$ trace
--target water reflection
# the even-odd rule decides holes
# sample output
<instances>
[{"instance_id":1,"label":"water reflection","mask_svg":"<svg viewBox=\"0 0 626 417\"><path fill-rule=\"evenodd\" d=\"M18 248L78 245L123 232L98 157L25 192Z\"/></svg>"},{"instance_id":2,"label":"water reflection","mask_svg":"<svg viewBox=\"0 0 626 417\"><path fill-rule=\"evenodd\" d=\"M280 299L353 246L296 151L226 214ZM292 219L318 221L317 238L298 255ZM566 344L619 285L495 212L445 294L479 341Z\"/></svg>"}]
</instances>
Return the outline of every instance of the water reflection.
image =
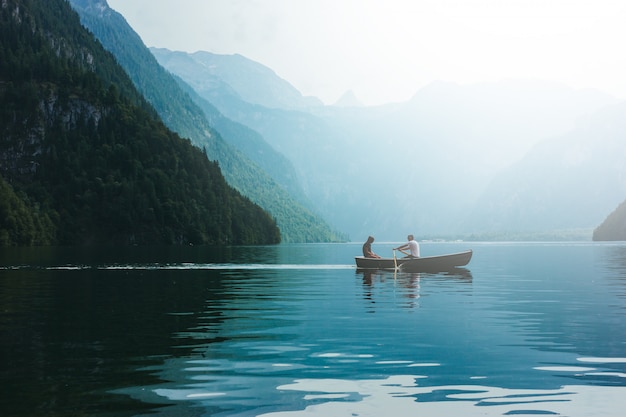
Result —
<instances>
[{"instance_id":1,"label":"water reflection","mask_svg":"<svg viewBox=\"0 0 626 417\"><path fill-rule=\"evenodd\" d=\"M620 244L615 244L607 247L601 253L601 263L610 275L613 278L619 280L626 280L626 245Z\"/></svg>"},{"instance_id":2,"label":"water reflection","mask_svg":"<svg viewBox=\"0 0 626 417\"><path fill-rule=\"evenodd\" d=\"M0 277L0 348L4 359L0 367L0 380L4 389L0 397L3 415L11 416L30 415L98 415L106 410L119 409L118 416L135 415L143 410L153 409L155 404L132 401L129 397L110 394L109 390L122 384L144 385L157 384L162 381L150 368L162 364L163 357L174 354L184 354L188 349L172 349L171 334L193 326L193 312L201 310L203 301L207 296L202 282L206 277L195 280L190 276L183 287L176 275L166 271L154 272L147 276L140 271L127 271L116 273L100 270L55 270L34 268L1 271ZM167 315L163 311L183 313Z\"/></svg>"},{"instance_id":3,"label":"water reflection","mask_svg":"<svg viewBox=\"0 0 626 417\"><path fill-rule=\"evenodd\" d=\"M394 291L396 290L405 301L399 304L403 307L408 308L418 308L420 295L420 279L421 277L419 273L402 273L380 270L357 270L357 275L362 276L364 299L370 303L370 307L367 311L370 313L376 312L376 292L379 286L381 292L385 291L388 280Z\"/></svg>"},{"instance_id":4,"label":"water reflection","mask_svg":"<svg viewBox=\"0 0 626 417\"><path fill-rule=\"evenodd\" d=\"M408 309L419 308L420 290L420 285L423 279L425 279L435 283L442 280L448 283L456 282L466 284L472 283L472 277L470 270L463 268L456 268L442 273L411 273L395 271L370 269L356 269L356 275L361 278L363 286L363 297L370 305L368 312L375 312L376 298L376 292L380 291L383 298L383 293L391 287L395 293L400 295L406 301L399 304ZM460 290L457 288L451 288L452 291Z\"/></svg>"},{"instance_id":5,"label":"water reflection","mask_svg":"<svg viewBox=\"0 0 626 417\"><path fill-rule=\"evenodd\" d=\"M303 379L277 388L281 390L301 392L305 408L297 411L273 412L259 415L265 417L332 416L391 415L398 417L422 415L431 416L450 416L473 415L489 416L522 415L615 416L615 410L626 408L626 388L622 387L611 388L590 386L566 385L553 390L511 389L479 385L421 386L418 382L422 381L424 377L411 375L397 375L382 379L355 381L338 379L324 380Z\"/></svg>"}]
</instances>

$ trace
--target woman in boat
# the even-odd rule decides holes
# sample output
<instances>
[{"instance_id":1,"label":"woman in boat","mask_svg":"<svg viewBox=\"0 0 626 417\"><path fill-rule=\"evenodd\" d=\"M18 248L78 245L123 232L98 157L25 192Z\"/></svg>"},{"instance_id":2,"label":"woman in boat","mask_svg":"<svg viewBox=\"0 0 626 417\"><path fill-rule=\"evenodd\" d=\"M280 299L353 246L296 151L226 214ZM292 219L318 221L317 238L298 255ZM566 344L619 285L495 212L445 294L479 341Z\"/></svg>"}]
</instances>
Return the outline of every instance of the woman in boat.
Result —
<instances>
[{"instance_id":1,"label":"woman in boat","mask_svg":"<svg viewBox=\"0 0 626 417\"><path fill-rule=\"evenodd\" d=\"M369 236L367 240L363 245L362 252L363 250L363 256L367 258L381 258L380 256L373 252L371 248L371 244L375 241L373 236Z\"/></svg>"},{"instance_id":2,"label":"woman in boat","mask_svg":"<svg viewBox=\"0 0 626 417\"><path fill-rule=\"evenodd\" d=\"M405 254L410 258L420 258L420 250L419 245L417 241L416 242L412 234L407 236L408 241L407 243L396 248L393 250L398 250ZM408 249L410 253L404 252Z\"/></svg>"}]
</instances>

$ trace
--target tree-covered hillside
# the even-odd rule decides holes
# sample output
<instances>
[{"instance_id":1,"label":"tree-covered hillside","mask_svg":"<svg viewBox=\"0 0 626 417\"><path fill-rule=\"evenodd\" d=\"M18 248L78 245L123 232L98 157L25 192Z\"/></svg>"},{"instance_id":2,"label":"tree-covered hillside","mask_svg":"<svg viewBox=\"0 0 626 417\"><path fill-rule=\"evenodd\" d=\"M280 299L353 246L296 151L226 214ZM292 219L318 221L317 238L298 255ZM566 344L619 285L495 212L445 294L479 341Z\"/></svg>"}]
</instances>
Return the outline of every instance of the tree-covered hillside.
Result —
<instances>
[{"instance_id":1,"label":"tree-covered hillside","mask_svg":"<svg viewBox=\"0 0 626 417\"><path fill-rule=\"evenodd\" d=\"M71 5L80 13L82 23L91 30L107 49L113 53L139 90L154 107L167 126L184 137L188 138L197 146L205 150L210 159L217 160L227 181L246 196L269 212L276 219L284 242L324 242L347 239L332 229L325 220L312 211L310 202L306 200L292 165L287 159L269 146L259 134L246 127L225 119L219 112L208 103L204 103L201 109L180 86L174 77L158 64L154 57L121 15L110 9L105 0L70 0ZM220 132L214 129L219 126Z\"/></svg>"},{"instance_id":2,"label":"tree-covered hillside","mask_svg":"<svg viewBox=\"0 0 626 417\"><path fill-rule=\"evenodd\" d=\"M121 67L81 25L78 17L65 0L5 0L0 9L0 175L0 245L117 243L121 244L176 243L239 244L278 243L280 236L275 220L266 212L226 184L217 163L211 162L203 152L167 129L137 91Z\"/></svg>"}]
</instances>

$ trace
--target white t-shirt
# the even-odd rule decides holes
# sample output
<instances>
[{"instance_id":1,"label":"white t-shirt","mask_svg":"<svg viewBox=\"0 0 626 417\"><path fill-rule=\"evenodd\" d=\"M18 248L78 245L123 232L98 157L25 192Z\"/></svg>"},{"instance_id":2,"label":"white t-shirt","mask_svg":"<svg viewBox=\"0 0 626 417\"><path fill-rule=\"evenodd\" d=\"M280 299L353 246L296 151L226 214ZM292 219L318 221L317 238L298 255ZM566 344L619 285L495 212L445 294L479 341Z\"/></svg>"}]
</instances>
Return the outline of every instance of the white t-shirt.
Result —
<instances>
[{"instance_id":1,"label":"white t-shirt","mask_svg":"<svg viewBox=\"0 0 626 417\"><path fill-rule=\"evenodd\" d=\"M408 242L408 245L410 250L411 256L415 257L419 257L420 255L420 251L418 242L414 240L412 240Z\"/></svg>"}]
</instances>

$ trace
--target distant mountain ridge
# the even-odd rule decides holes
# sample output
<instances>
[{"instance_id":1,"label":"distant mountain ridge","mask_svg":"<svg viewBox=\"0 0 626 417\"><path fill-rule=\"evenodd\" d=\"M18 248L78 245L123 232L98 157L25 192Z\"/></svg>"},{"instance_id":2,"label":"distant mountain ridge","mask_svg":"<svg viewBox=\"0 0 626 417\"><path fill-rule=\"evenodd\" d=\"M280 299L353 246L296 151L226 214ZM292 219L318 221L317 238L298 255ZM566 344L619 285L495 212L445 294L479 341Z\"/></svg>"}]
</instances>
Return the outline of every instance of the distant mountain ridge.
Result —
<instances>
[{"instance_id":1,"label":"distant mountain ridge","mask_svg":"<svg viewBox=\"0 0 626 417\"><path fill-rule=\"evenodd\" d=\"M200 65L204 68L204 82L212 84L211 89L223 90L222 94L235 94L243 100L252 104L262 105L267 108L287 109L303 109L322 105L321 101L314 97L303 97L299 91L269 68L238 54L228 55L220 55L202 51L184 55L189 59ZM149 48L153 54L166 60L175 53L162 48ZM178 74L185 71L186 66L179 66L171 71ZM173 65L184 62L178 60Z\"/></svg>"},{"instance_id":2,"label":"distant mountain ridge","mask_svg":"<svg viewBox=\"0 0 626 417\"><path fill-rule=\"evenodd\" d=\"M620 203L626 195L626 166L623 162L626 154L626 102L606 108L593 115L579 121L577 127L560 136L540 142L518 162L499 175L485 192L469 222L474 225L474 231L492 231L506 227L510 230L544 230L549 227L562 229L577 228L593 229L605 218L606 214Z\"/></svg>"},{"instance_id":3,"label":"distant mountain ridge","mask_svg":"<svg viewBox=\"0 0 626 417\"><path fill-rule=\"evenodd\" d=\"M534 147L559 137L574 137L576 130L588 123L593 114L602 112L618 102L615 98L597 91L572 89L556 83L525 80L516 80L466 86L436 82L420 90L407 102L374 107L350 107L327 106L286 110L269 108L247 102L237 95L226 97L205 80L205 69L185 53L160 50L155 55L165 67L180 76L202 96L213 102L223 114L261 133L272 145L291 160L303 179L308 196L333 223L342 226L354 239L376 233L377 239L392 239L409 231L428 236L474 236L477 230L519 233L568 229L588 229L611 209L615 199L607 189L599 190L588 200L584 193L577 193L565 182L587 184L582 174L599 182L602 174L618 180L620 174L611 162L603 170L585 169L563 166L557 170L551 169L548 161L561 161L563 155L574 151L576 141L563 140L553 147L547 146L543 164L527 166L521 162ZM497 184L517 190L518 200L512 200L499 190ZM624 156L619 149L612 155L604 155L597 162L616 159ZM593 142L595 134L579 130L579 134ZM519 164L535 171L514 170L514 164ZM586 210L567 210L568 205ZM553 178L557 174L569 180ZM549 189L550 184L562 184Z\"/></svg>"},{"instance_id":4,"label":"distant mountain ridge","mask_svg":"<svg viewBox=\"0 0 626 417\"><path fill-rule=\"evenodd\" d=\"M343 107L362 107L363 103L357 98L355 94L352 90L347 90L332 106Z\"/></svg>"},{"instance_id":5,"label":"distant mountain ridge","mask_svg":"<svg viewBox=\"0 0 626 417\"><path fill-rule=\"evenodd\" d=\"M341 137L337 137L335 132L329 129L325 121L319 117L301 108L283 109L266 107L248 102L226 84L225 80L215 78L202 63L190 58L191 54L152 48L155 56L161 65L178 76L196 92L198 96L211 103L225 116L261 134L274 149L287 157L293 164L306 195L319 212L326 218L332 219L331 223L345 231L345 224L336 216L335 197L346 190L344 181L337 181L336 170L325 171L329 160L335 167L346 154L341 146ZM215 60L223 59L224 55L215 55ZM320 164L320 152L325 163ZM312 107L322 112L323 107Z\"/></svg>"}]
</instances>

